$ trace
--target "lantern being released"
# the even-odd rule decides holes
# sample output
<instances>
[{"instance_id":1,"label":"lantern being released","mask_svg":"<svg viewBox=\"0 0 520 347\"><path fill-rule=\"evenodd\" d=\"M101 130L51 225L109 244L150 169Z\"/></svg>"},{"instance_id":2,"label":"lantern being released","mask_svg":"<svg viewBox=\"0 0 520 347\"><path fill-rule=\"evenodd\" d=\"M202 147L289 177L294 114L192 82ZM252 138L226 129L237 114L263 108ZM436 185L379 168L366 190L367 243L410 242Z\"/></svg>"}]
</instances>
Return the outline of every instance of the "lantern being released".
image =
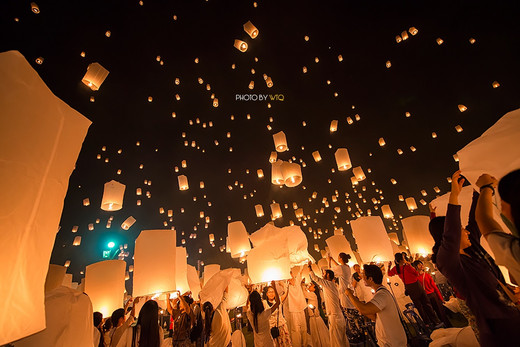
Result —
<instances>
[{"instance_id":1,"label":"lantern being released","mask_svg":"<svg viewBox=\"0 0 520 347\"><path fill-rule=\"evenodd\" d=\"M418 215L402 219L403 233L406 241L407 241L409 249L412 255L417 254L426 255L432 253L432 248L435 242L430 234L428 226L429 226L430 219L429 216L424 216Z\"/></svg>"},{"instance_id":2,"label":"lantern being released","mask_svg":"<svg viewBox=\"0 0 520 347\"><path fill-rule=\"evenodd\" d=\"M178 179L179 188L181 191L189 189L188 180L186 176L184 175L180 175L179 174Z\"/></svg>"},{"instance_id":3,"label":"lantern being released","mask_svg":"<svg viewBox=\"0 0 520 347\"><path fill-rule=\"evenodd\" d=\"M173 230L143 230L138 237L135 244L134 261L133 297L174 291L176 288L175 278L176 260L176 252L169 251L157 252L162 249L171 250L176 249L176 232Z\"/></svg>"},{"instance_id":4,"label":"lantern being released","mask_svg":"<svg viewBox=\"0 0 520 347\"><path fill-rule=\"evenodd\" d=\"M273 135L273 139L276 151L279 152L283 152L288 150L287 142L285 134L283 131L281 131Z\"/></svg>"},{"instance_id":5,"label":"lantern being released","mask_svg":"<svg viewBox=\"0 0 520 347\"><path fill-rule=\"evenodd\" d=\"M231 256L234 258L240 257L246 255L251 249L249 238L247 231L244 225L241 221L237 221L228 224L228 240Z\"/></svg>"},{"instance_id":6,"label":"lantern being released","mask_svg":"<svg viewBox=\"0 0 520 347\"><path fill-rule=\"evenodd\" d=\"M359 253L363 262L367 263L372 261L379 262L394 260L393 250L382 219L378 216L369 216L367 217L361 217L350 222L355 240L357 244Z\"/></svg>"},{"instance_id":7,"label":"lantern being released","mask_svg":"<svg viewBox=\"0 0 520 347\"><path fill-rule=\"evenodd\" d=\"M181 294L189 291L189 287L187 273L187 264L186 249L183 247L176 247L176 251L175 278L176 289L179 290Z\"/></svg>"},{"instance_id":8,"label":"lantern being released","mask_svg":"<svg viewBox=\"0 0 520 347\"><path fill-rule=\"evenodd\" d=\"M326 241L331 257L336 261L338 261L339 253L345 253L351 256L349 263L351 267L355 262L355 258L352 251L351 246L349 242L344 235L336 235L329 237Z\"/></svg>"},{"instance_id":9,"label":"lantern being released","mask_svg":"<svg viewBox=\"0 0 520 347\"><path fill-rule=\"evenodd\" d=\"M208 264L204 266L203 281L203 283L204 285L208 283L208 282L211 278L213 276L220 271L220 265L216 264Z\"/></svg>"},{"instance_id":10,"label":"lantern being released","mask_svg":"<svg viewBox=\"0 0 520 347\"><path fill-rule=\"evenodd\" d=\"M250 22L252 21L249 21L243 25L244 31L253 39L254 39L258 36L259 32L259 30Z\"/></svg>"},{"instance_id":11,"label":"lantern being released","mask_svg":"<svg viewBox=\"0 0 520 347\"><path fill-rule=\"evenodd\" d=\"M113 180L104 184L104 191L101 205L101 209L105 211L116 211L121 209L123 205L123 199L126 186L116 181Z\"/></svg>"},{"instance_id":12,"label":"lantern being released","mask_svg":"<svg viewBox=\"0 0 520 347\"><path fill-rule=\"evenodd\" d=\"M102 313L106 317L111 315L113 311L123 306L125 286L125 276L126 262L122 260L105 260L87 266L85 276L85 292L89 297L92 303L93 312L97 311Z\"/></svg>"},{"instance_id":13,"label":"lantern being released","mask_svg":"<svg viewBox=\"0 0 520 347\"><path fill-rule=\"evenodd\" d=\"M264 242L261 246L253 248L247 256L247 267L249 276L253 284L277 280L282 280L291 278L290 271L290 261L286 247L280 247L280 242L276 239L271 239L271 240Z\"/></svg>"},{"instance_id":14,"label":"lantern being released","mask_svg":"<svg viewBox=\"0 0 520 347\"><path fill-rule=\"evenodd\" d=\"M108 75L109 71L102 66L98 62L90 64L87 68L87 71L82 80L83 83L89 87L94 91L97 91Z\"/></svg>"},{"instance_id":15,"label":"lantern being released","mask_svg":"<svg viewBox=\"0 0 520 347\"><path fill-rule=\"evenodd\" d=\"M336 152L335 153L335 157L337 165L339 171L345 171L351 168L352 167L348 151L346 148L338 148Z\"/></svg>"}]
</instances>

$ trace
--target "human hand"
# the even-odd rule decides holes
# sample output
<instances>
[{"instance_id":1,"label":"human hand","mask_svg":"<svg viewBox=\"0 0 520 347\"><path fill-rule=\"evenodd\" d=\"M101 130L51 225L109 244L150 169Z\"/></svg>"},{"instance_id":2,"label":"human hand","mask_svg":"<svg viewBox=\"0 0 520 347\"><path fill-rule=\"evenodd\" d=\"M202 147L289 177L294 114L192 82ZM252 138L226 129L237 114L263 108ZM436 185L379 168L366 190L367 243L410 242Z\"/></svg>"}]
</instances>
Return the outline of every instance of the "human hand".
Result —
<instances>
[{"instance_id":1,"label":"human hand","mask_svg":"<svg viewBox=\"0 0 520 347\"><path fill-rule=\"evenodd\" d=\"M430 213L435 213L436 211L436 207L435 207L430 203L428 204Z\"/></svg>"},{"instance_id":2,"label":"human hand","mask_svg":"<svg viewBox=\"0 0 520 347\"><path fill-rule=\"evenodd\" d=\"M496 188L498 182L496 178L488 174L483 174L477 179L476 184L480 189L483 186L491 184L494 187L492 188Z\"/></svg>"},{"instance_id":3,"label":"human hand","mask_svg":"<svg viewBox=\"0 0 520 347\"><path fill-rule=\"evenodd\" d=\"M461 176L461 171L459 170L452 175L451 190L451 194L457 196L459 195L462 189L465 180L466 179Z\"/></svg>"}]
</instances>

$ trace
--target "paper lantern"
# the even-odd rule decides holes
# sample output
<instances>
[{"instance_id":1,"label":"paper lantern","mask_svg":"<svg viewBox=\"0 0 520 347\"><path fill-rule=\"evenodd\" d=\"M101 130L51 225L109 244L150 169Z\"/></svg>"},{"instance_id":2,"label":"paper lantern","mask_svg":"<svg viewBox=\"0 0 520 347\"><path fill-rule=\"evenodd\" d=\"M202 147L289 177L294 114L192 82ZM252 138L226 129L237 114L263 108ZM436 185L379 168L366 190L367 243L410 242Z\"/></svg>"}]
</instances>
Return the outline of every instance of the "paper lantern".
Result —
<instances>
[{"instance_id":1,"label":"paper lantern","mask_svg":"<svg viewBox=\"0 0 520 347\"><path fill-rule=\"evenodd\" d=\"M186 176L184 175L179 175L178 178L179 189L182 191L189 189L188 180Z\"/></svg>"},{"instance_id":2,"label":"paper lantern","mask_svg":"<svg viewBox=\"0 0 520 347\"><path fill-rule=\"evenodd\" d=\"M359 166L354 168L353 169L353 173L357 180L357 181L361 181L365 179L366 177L361 167Z\"/></svg>"},{"instance_id":3,"label":"paper lantern","mask_svg":"<svg viewBox=\"0 0 520 347\"><path fill-rule=\"evenodd\" d=\"M330 254L332 258L336 261L338 261L339 253L345 253L350 255L351 257L349 264L351 266L355 264L355 258L352 251L351 246L349 242L344 235L335 235L326 239L326 243L329 249Z\"/></svg>"},{"instance_id":4,"label":"paper lantern","mask_svg":"<svg viewBox=\"0 0 520 347\"><path fill-rule=\"evenodd\" d=\"M249 236L246 229L244 225L241 221L237 221L228 224L228 237L229 247L231 252L231 256L235 258L243 256L247 254L251 250L251 246L249 240Z\"/></svg>"},{"instance_id":5,"label":"paper lantern","mask_svg":"<svg viewBox=\"0 0 520 347\"><path fill-rule=\"evenodd\" d=\"M494 81L492 84L493 89L494 88L498 88L500 85L498 81Z\"/></svg>"},{"instance_id":6,"label":"paper lantern","mask_svg":"<svg viewBox=\"0 0 520 347\"><path fill-rule=\"evenodd\" d=\"M358 181L356 177L354 176L352 176L351 179L351 183L353 186L358 185L359 182Z\"/></svg>"},{"instance_id":7,"label":"paper lantern","mask_svg":"<svg viewBox=\"0 0 520 347\"><path fill-rule=\"evenodd\" d=\"M386 143L384 139L384 138L381 137L378 141L379 145L382 147L386 145Z\"/></svg>"},{"instance_id":8,"label":"paper lantern","mask_svg":"<svg viewBox=\"0 0 520 347\"><path fill-rule=\"evenodd\" d=\"M113 311L123 306L125 287L125 278L126 262L122 260L105 260L87 266L85 274L85 292L89 297L92 303L93 310L102 313L104 317L109 317Z\"/></svg>"},{"instance_id":9,"label":"paper lantern","mask_svg":"<svg viewBox=\"0 0 520 347\"><path fill-rule=\"evenodd\" d=\"M388 233L388 235L389 239L395 243L395 244L399 245L400 243L397 233L393 232L392 233Z\"/></svg>"},{"instance_id":10,"label":"paper lantern","mask_svg":"<svg viewBox=\"0 0 520 347\"><path fill-rule=\"evenodd\" d=\"M130 216L121 224L121 228L125 230L128 230L136 221L136 219L134 217Z\"/></svg>"},{"instance_id":11,"label":"paper lantern","mask_svg":"<svg viewBox=\"0 0 520 347\"><path fill-rule=\"evenodd\" d=\"M262 169L258 169L257 172L258 179L259 178L263 178L264 176L263 170Z\"/></svg>"},{"instance_id":12,"label":"paper lantern","mask_svg":"<svg viewBox=\"0 0 520 347\"><path fill-rule=\"evenodd\" d=\"M180 291L181 294L186 293L190 288L188 283L187 272L187 255L185 247L176 247L176 252L175 275L175 279L176 289Z\"/></svg>"},{"instance_id":13,"label":"paper lantern","mask_svg":"<svg viewBox=\"0 0 520 347\"><path fill-rule=\"evenodd\" d=\"M283 280L291 278L290 271L290 262L286 248L281 250L278 246L278 241L274 239L264 243L258 247L253 248L247 256L247 267L249 276L253 284L268 282L275 280Z\"/></svg>"},{"instance_id":14,"label":"paper lantern","mask_svg":"<svg viewBox=\"0 0 520 347\"><path fill-rule=\"evenodd\" d=\"M282 171L282 166L284 162L280 160L274 162L271 167L271 178L272 184L281 185L285 183L284 177Z\"/></svg>"},{"instance_id":15,"label":"paper lantern","mask_svg":"<svg viewBox=\"0 0 520 347\"><path fill-rule=\"evenodd\" d=\"M244 31L253 39L254 39L258 36L259 32L259 30L250 22L252 21L249 21L243 25Z\"/></svg>"},{"instance_id":16,"label":"paper lantern","mask_svg":"<svg viewBox=\"0 0 520 347\"><path fill-rule=\"evenodd\" d=\"M458 108L460 112L465 112L467 109L468 108L464 105L460 104L459 103Z\"/></svg>"},{"instance_id":17,"label":"paper lantern","mask_svg":"<svg viewBox=\"0 0 520 347\"><path fill-rule=\"evenodd\" d=\"M330 126L330 130L331 134L332 132L336 132L338 128L338 120L332 120Z\"/></svg>"},{"instance_id":18,"label":"paper lantern","mask_svg":"<svg viewBox=\"0 0 520 347\"><path fill-rule=\"evenodd\" d=\"M417 205L415 199L412 197L410 197L405 199L406 204L409 210L413 212L413 211L417 209Z\"/></svg>"},{"instance_id":19,"label":"paper lantern","mask_svg":"<svg viewBox=\"0 0 520 347\"><path fill-rule=\"evenodd\" d=\"M73 241L73 246L79 246L81 243L81 238L82 240L81 236L76 236Z\"/></svg>"},{"instance_id":20,"label":"paper lantern","mask_svg":"<svg viewBox=\"0 0 520 347\"><path fill-rule=\"evenodd\" d=\"M346 148L338 148L336 152L335 153L335 157L337 165L339 171L345 171L351 168L352 167L348 151Z\"/></svg>"},{"instance_id":21,"label":"paper lantern","mask_svg":"<svg viewBox=\"0 0 520 347\"><path fill-rule=\"evenodd\" d=\"M264 216L264 213L262 205L258 204L256 205L255 206L255 211L258 218L259 216L259 218Z\"/></svg>"},{"instance_id":22,"label":"paper lantern","mask_svg":"<svg viewBox=\"0 0 520 347\"><path fill-rule=\"evenodd\" d=\"M271 77L267 77L265 80L267 87L269 88L273 87L274 84Z\"/></svg>"},{"instance_id":23,"label":"paper lantern","mask_svg":"<svg viewBox=\"0 0 520 347\"><path fill-rule=\"evenodd\" d=\"M368 263L373 261L378 262L394 260L394 256L390 242L382 219L378 216L368 216L366 217L362 217L352 221L350 223L356 243L358 247L358 251L364 263Z\"/></svg>"},{"instance_id":24,"label":"paper lantern","mask_svg":"<svg viewBox=\"0 0 520 347\"><path fill-rule=\"evenodd\" d=\"M410 27L409 29L409 33L413 36L414 36L418 33L418 29L417 29L414 27Z\"/></svg>"},{"instance_id":25,"label":"paper lantern","mask_svg":"<svg viewBox=\"0 0 520 347\"><path fill-rule=\"evenodd\" d=\"M389 205L384 205L380 207L383 214L384 218L390 219L394 217L394 215Z\"/></svg>"},{"instance_id":26,"label":"paper lantern","mask_svg":"<svg viewBox=\"0 0 520 347\"><path fill-rule=\"evenodd\" d=\"M212 277L217 273L220 271L220 265L218 264L208 264L204 266L203 280L203 284L206 285L211 278Z\"/></svg>"},{"instance_id":27,"label":"paper lantern","mask_svg":"<svg viewBox=\"0 0 520 347\"><path fill-rule=\"evenodd\" d=\"M270 206L273 218L276 219L281 218L282 216L282 214L280 206L278 203L272 203Z\"/></svg>"},{"instance_id":28,"label":"paper lantern","mask_svg":"<svg viewBox=\"0 0 520 347\"><path fill-rule=\"evenodd\" d=\"M288 150L287 142L285 134L283 131L281 131L273 135L273 137L275 148L277 152L283 152Z\"/></svg>"},{"instance_id":29,"label":"paper lantern","mask_svg":"<svg viewBox=\"0 0 520 347\"><path fill-rule=\"evenodd\" d=\"M432 248L435 242L431 236L428 227L430 220L429 216L416 215L402 219L401 221L403 228L403 235L408 244L409 249L411 254L420 254L424 255L432 253Z\"/></svg>"},{"instance_id":30,"label":"paper lantern","mask_svg":"<svg viewBox=\"0 0 520 347\"><path fill-rule=\"evenodd\" d=\"M243 286L239 278L232 278L230 282L228 287L228 291L227 308L232 309L239 307L241 307L246 305L249 293L247 289ZM238 268L239 272L240 275L240 271Z\"/></svg>"},{"instance_id":31,"label":"paper lantern","mask_svg":"<svg viewBox=\"0 0 520 347\"><path fill-rule=\"evenodd\" d=\"M45 84L24 57L17 51L0 52L0 108L2 112L0 119L0 155L2 162L0 169L0 190L4 198L0 199L0 207L4 218L0 218L0 245L7 245L0 253L0 293L2 298L0 308L0 346L45 329L44 284L50 258L61 216L69 178L72 172L89 126L91 122L51 93Z\"/></svg>"},{"instance_id":32,"label":"paper lantern","mask_svg":"<svg viewBox=\"0 0 520 347\"><path fill-rule=\"evenodd\" d=\"M238 50L242 52L246 52L248 48L248 44L246 42L236 39L234 41L234 47Z\"/></svg>"},{"instance_id":33,"label":"paper lantern","mask_svg":"<svg viewBox=\"0 0 520 347\"><path fill-rule=\"evenodd\" d=\"M171 251L176 248L176 232L173 230L143 230L136 239L134 255L133 297L174 291L176 287L175 279L176 259L176 252Z\"/></svg>"},{"instance_id":34,"label":"paper lantern","mask_svg":"<svg viewBox=\"0 0 520 347\"><path fill-rule=\"evenodd\" d=\"M104 191L101 205L101 209L105 211L116 211L121 209L123 205L123 199L126 186L125 185L113 180L104 184Z\"/></svg>"},{"instance_id":35,"label":"paper lantern","mask_svg":"<svg viewBox=\"0 0 520 347\"><path fill-rule=\"evenodd\" d=\"M201 289L200 281L198 273L194 266L192 266L188 264L187 267L187 278L190 290L192 293L192 297L196 300L197 300Z\"/></svg>"},{"instance_id":36,"label":"paper lantern","mask_svg":"<svg viewBox=\"0 0 520 347\"><path fill-rule=\"evenodd\" d=\"M300 165L296 163L282 162L281 169L284 182L287 187L294 187L299 185L302 181L302 176L301 167Z\"/></svg>"},{"instance_id":37,"label":"paper lantern","mask_svg":"<svg viewBox=\"0 0 520 347\"><path fill-rule=\"evenodd\" d=\"M82 80L83 83L88 86L91 90L96 91L98 90L110 72L98 63L96 62L91 64L87 67L87 71Z\"/></svg>"},{"instance_id":38,"label":"paper lantern","mask_svg":"<svg viewBox=\"0 0 520 347\"><path fill-rule=\"evenodd\" d=\"M320 151L315 151L311 153L313 154L312 155L316 163L317 162L318 162L322 160L321 156L319 152Z\"/></svg>"}]
</instances>

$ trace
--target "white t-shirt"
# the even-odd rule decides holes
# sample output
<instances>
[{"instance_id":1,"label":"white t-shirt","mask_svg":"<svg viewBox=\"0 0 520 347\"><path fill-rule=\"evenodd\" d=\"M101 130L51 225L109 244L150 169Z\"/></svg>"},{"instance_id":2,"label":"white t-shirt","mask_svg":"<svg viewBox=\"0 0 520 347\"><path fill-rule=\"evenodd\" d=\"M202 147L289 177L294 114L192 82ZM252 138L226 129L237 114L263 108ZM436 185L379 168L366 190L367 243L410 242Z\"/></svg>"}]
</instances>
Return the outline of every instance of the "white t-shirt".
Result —
<instances>
[{"instance_id":1,"label":"white t-shirt","mask_svg":"<svg viewBox=\"0 0 520 347\"><path fill-rule=\"evenodd\" d=\"M222 301L217 308L214 313L213 319L211 325L211 331L209 340L206 346L214 346L219 347L226 346L230 343L231 339L231 325L228 313L227 312L227 293L225 293Z\"/></svg>"},{"instance_id":2,"label":"white t-shirt","mask_svg":"<svg viewBox=\"0 0 520 347\"><path fill-rule=\"evenodd\" d=\"M304 294L301 285L301 274L298 274L294 280L294 285L289 283L288 288L288 298L287 296L288 304L288 312L294 313L297 312L303 312L307 306Z\"/></svg>"},{"instance_id":3,"label":"white t-shirt","mask_svg":"<svg viewBox=\"0 0 520 347\"><path fill-rule=\"evenodd\" d=\"M354 308L354 307L348 298L345 293L347 288L351 288L351 270L349 266L341 264L333 268L335 275L338 279L339 284L338 289L340 297L340 302L342 307L347 308Z\"/></svg>"},{"instance_id":4,"label":"white t-shirt","mask_svg":"<svg viewBox=\"0 0 520 347\"><path fill-rule=\"evenodd\" d=\"M252 311L250 310L247 311L247 317L250 323L253 328L254 336L254 347L269 347L274 346L274 342L270 332L270 326L269 319L271 316L271 308L267 308L261 313L257 316L258 330L258 334L254 327L254 319Z\"/></svg>"},{"instance_id":5,"label":"white t-shirt","mask_svg":"<svg viewBox=\"0 0 520 347\"><path fill-rule=\"evenodd\" d=\"M376 315L376 322L375 331L379 346L384 347L399 347L407 345L407 338L397 310L397 305L391 293L384 287L380 287L376 292L374 296L370 302L376 306L380 311Z\"/></svg>"},{"instance_id":6,"label":"white t-shirt","mask_svg":"<svg viewBox=\"0 0 520 347\"><path fill-rule=\"evenodd\" d=\"M511 272L512 276L516 279L520 278L520 239L510 234L507 234L501 231L496 231L489 234L486 239L494 255L495 260L497 264L505 266Z\"/></svg>"},{"instance_id":7,"label":"white t-shirt","mask_svg":"<svg viewBox=\"0 0 520 347\"><path fill-rule=\"evenodd\" d=\"M323 298L325 303L327 315L343 315L343 312L341 308L338 290L335 283L332 281L322 279L316 276L311 272L310 275L311 279L320 285L323 289Z\"/></svg>"}]
</instances>

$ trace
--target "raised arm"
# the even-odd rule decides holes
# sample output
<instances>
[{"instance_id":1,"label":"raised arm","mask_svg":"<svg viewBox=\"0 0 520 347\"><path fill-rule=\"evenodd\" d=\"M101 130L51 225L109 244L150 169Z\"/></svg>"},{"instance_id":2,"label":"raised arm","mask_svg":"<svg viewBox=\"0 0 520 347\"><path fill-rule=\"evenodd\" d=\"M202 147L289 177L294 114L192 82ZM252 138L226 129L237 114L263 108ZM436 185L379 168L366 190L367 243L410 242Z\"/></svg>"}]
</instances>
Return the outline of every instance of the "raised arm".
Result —
<instances>
[{"instance_id":1,"label":"raised arm","mask_svg":"<svg viewBox=\"0 0 520 347\"><path fill-rule=\"evenodd\" d=\"M327 256L328 260L329 268L333 268L331 267L333 261L335 265L339 265L337 261L329 255Z\"/></svg>"},{"instance_id":2,"label":"raised arm","mask_svg":"<svg viewBox=\"0 0 520 347\"><path fill-rule=\"evenodd\" d=\"M280 297L276 288L276 285L274 281L272 281L272 284L271 284L274 290L275 294L275 302L271 308L271 312L274 312L279 306L281 302L280 299Z\"/></svg>"},{"instance_id":3,"label":"raised arm","mask_svg":"<svg viewBox=\"0 0 520 347\"><path fill-rule=\"evenodd\" d=\"M486 237L493 231L503 231L501 227L494 218L493 213L493 203L492 199L495 194L495 192L497 185L497 179L487 174L482 174L475 184L480 188L480 194L476 208L475 215L476 220L481 233Z\"/></svg>"},{"instance_id":4,"label":"raised arm","mask_svg":"<svg viewBox=\"0 0 520 347\"><path fill-rule=\"evenodd\" d=\"M480 245L480 241L481 233L475 217L477 204L479 199L479 194L475 191L473 191L472 202L469 215L468 222L466 228L470 233L469 237L472 245Z\"/></svg>"},{"instance_id":5,"label":"raised arm","mask_svg":"<svg viewBox=\"0 0 520 347\"><path fill-rule=\"evenodd\" d=\"M347 289L345 293L349 298L353 305L357 308L360 313L372 319L375 314L381 311L380 310L380 309L372 303L370 302L366 303L362 302L356 297L351 289Z\"/></svg>"}]
</instances>

